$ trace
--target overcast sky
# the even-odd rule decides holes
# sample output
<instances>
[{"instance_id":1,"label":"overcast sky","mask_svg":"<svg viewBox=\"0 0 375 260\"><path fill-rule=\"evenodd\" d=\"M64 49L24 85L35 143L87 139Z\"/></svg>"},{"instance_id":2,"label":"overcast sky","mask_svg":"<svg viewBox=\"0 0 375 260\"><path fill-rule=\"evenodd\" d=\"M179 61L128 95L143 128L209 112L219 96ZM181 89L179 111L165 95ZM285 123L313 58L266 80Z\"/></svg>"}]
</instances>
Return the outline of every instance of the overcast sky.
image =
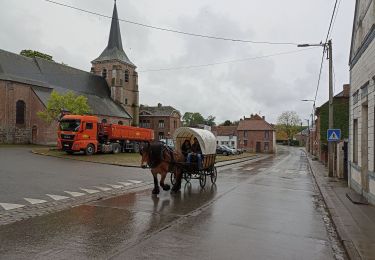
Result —
<instances>
[{"instance_id":1,"label":"overcast sky","mask_svg":"<svg viewBox=\"0 0 375 260\"><path fill-rule=\"evenodd\" d=\"M204 67L154 72L149 70L222 62L268 55L283 52L302 50L290 45L272 45L230 42L192 37L149 29L122 22L120 26L125 51L132 62L138 66L139 75L140 103L150 105L160 104L173 106L183 112L201 112L204 116L215 115L218 123L227 119L235 120L253 113L264 115L268 121L274 123L281 112L287 110L295 110L303 120L312 113L312 104L300 99L314 99L322 51L320 47L291 54ZM192 0L188 1L168 0L117 0L119 18L189 32L256 41L308 43L324 42L335 0L272 0L268 1L252 0ZM0 49L18 53L23 49L33 49L52 55L55 60L86 71L90 70L92 60L99 56L107 44L111 20L58 6L41 0L0 0ZM341 1L332 34L334 55L335 93L342 91L342 85L349 82L348 61L355 1ZM113 0L55 0L70 5L111 16L113 8ZM317 98L317 106L323 104L328 98L328 62L325 61L320 89Z\"/></svg>"}]
</instances>

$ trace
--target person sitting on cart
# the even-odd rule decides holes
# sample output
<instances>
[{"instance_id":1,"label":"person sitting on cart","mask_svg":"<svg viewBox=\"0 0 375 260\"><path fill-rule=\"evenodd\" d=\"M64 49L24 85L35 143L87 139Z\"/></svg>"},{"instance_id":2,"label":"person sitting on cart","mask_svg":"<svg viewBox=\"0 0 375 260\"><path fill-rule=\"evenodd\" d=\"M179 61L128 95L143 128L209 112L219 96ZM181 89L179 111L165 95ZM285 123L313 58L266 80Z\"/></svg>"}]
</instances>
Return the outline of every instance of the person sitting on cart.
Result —
<instances>
[{"instance_id":1,"label":"person sitting on cart","mask_svg":"<svg viewBox=\"0 0 375 260\"><path fill-rule=\"evenodd\" d=\"M200 145L197 139L198 138L194 138L194 139L193 143L191 147L191 151L192 152L188 153L187 162L190 163L191 163L193 155L195 157L198 163L198 168L201 169L202 167L202 153Z\"/></svg>"},{"instance_id":2,"label":"person sitting on cart","mask_svg":"<svg viewBox=\"0 0 375 260\"><path fill-rule=\"evenodd\" d=\"M189 139L186 139L182 145L181 147L181 151L185 158L186 159L188 155L191 151L191 144Z\"/></svg>"}]
</instances>

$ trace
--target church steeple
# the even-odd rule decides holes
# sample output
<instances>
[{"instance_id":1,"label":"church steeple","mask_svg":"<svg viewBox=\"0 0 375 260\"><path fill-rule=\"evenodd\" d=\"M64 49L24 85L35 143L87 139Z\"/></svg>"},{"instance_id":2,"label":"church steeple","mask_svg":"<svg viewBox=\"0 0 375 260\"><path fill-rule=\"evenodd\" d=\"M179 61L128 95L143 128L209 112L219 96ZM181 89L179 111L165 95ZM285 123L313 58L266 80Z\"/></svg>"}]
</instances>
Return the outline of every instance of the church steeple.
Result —
<instances>
[{"instance_id":1,"label":"church steeple","mask_svg":"<svg viewBox=\"0 0 375 260\"><path fill-rule=\"evenodd\" d=\"M92 61L92 63L115 60L131 65L135 66L134 65L129 59L123 49L120 29L120 25L119 23L117 10L116 1L115 0L114 6L111 25L109 38L107 47L105 49L101 54L99 57Z\"/></svg>"}]
</instances>

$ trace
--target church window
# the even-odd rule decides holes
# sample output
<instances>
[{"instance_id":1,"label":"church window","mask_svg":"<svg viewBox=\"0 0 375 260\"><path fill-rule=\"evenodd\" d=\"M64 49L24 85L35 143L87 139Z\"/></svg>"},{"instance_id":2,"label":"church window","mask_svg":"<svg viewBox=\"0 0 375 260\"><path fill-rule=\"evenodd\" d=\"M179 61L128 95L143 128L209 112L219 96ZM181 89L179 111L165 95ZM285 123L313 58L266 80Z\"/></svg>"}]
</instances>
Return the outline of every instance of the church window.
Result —
<instances>
[{"instance_id":1,"label":"church window","mask_svg":"<svg viewBox=\"0 0 375 260\"><path fill-rule=\"evenodd\" d=\"M107 71L104 67L102 71L102 76L103 78L107 78Z\"/></svg>"},{"instance_id":2,"label":"church window","mask_svg":"<svg viewBox=\"0 0 375 260\"><path fill-rule=\"evenodd\" d=\"M21 100L18 100L16 103L16 124L21 124L19 125L25 124L25 120L26 108L25 102Z\"/></svg>"},{"instance_id":3,"label":"church window","mask_svg":"<svg viewBox=\"0 0 375 260\"><path fill-rule=\"evenodd\" d=\"M125 82L129 82L129 71L127 70L125 70Z\"/></svg>"}]
</instances>

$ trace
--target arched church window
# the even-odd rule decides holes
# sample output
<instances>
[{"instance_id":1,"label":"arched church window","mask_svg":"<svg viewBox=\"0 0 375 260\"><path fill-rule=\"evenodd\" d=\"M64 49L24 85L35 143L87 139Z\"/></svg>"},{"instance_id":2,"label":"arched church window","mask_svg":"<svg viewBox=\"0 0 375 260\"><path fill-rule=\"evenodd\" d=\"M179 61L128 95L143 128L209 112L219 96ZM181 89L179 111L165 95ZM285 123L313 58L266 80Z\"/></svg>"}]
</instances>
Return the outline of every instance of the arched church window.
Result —
<instances>
[{"instance_id":1,"label":"arched church window","mask_svg":"<svg viewBox=\"0 0 375 260\"><path fill-rule=\"evenodd\" d=\"M18 100L16 103L16 124L20 124L21 125L25 124L26 105L23 100Z\"/></svg>"},{"instance_id":2,"label":"arched church window","mask_svg":"<svg viewBox=\"0 0 375 260\"><path fill-rule=\"evenodd\" d=\"M127 70L125 70L125 82L129 82L129 71Z\"/></svg>"},{"instance_id":3,"label":"arched church window","mask_svg":"<svg viewBox=\"0 0 375 260\"><path fill-rule=\"evenodd\" d=\"M102 71L102 76L103 78L107 78L107 71L104 67Z\"/></svg>"}]
</instances>

